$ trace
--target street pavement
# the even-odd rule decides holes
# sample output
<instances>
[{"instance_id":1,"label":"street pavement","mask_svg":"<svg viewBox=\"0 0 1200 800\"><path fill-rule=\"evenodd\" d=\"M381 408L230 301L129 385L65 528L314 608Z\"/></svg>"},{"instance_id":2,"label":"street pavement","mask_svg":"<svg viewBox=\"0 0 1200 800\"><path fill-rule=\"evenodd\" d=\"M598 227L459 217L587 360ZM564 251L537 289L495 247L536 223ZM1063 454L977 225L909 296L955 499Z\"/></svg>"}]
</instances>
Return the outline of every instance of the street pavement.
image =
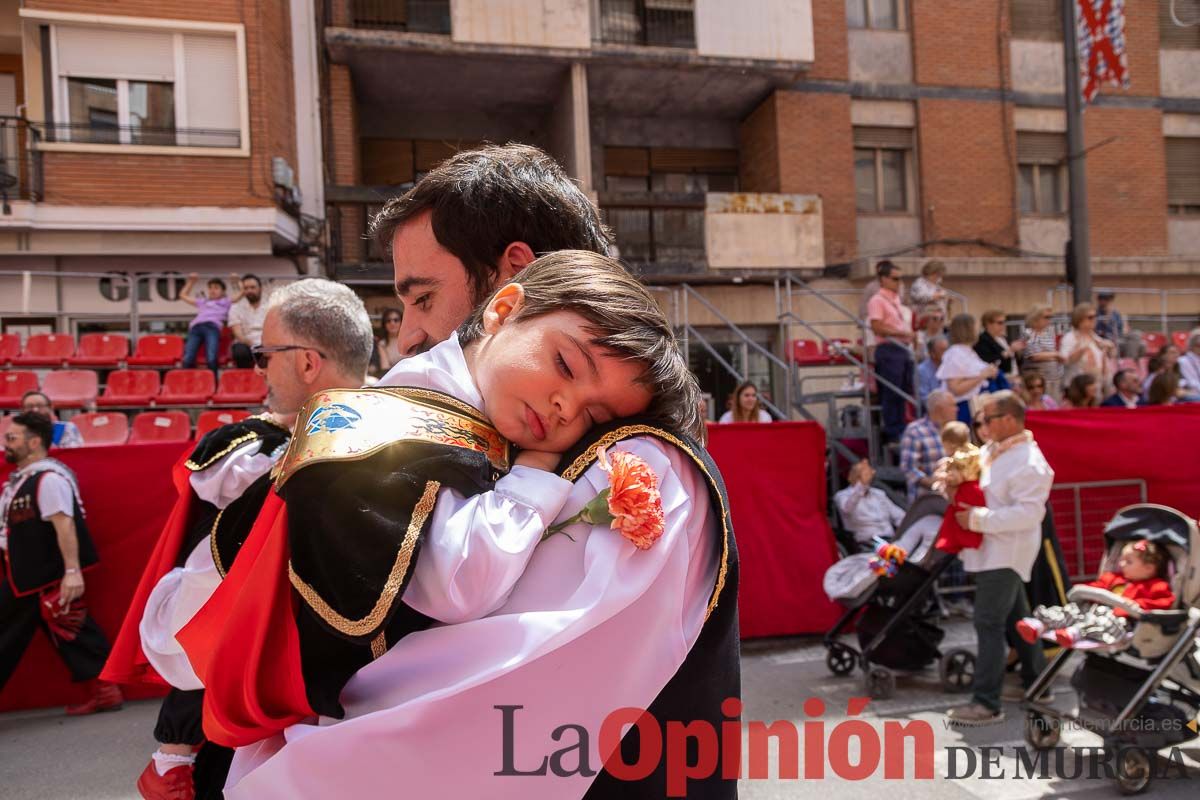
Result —
<instances>
[{"instance_id":1,"label":"street pavement","mask_svg":"<svg viewBox=\"0 0 1200 800\"><path fill-rule=\"evenodd\" d=\"M1115 781L1084 776L1076 779L1013 779L1019 768L1015 748L1023 745L1023 718L1016 704L1007 705L1008 719L1001 725L964 731L945 727L942 712L965 698L941 692L935 670L899 678L893 698L870 702L859 716L881 734L886 721L924 721L933 727L935 742L933 780L914 780L911 743L905 755L905 779L887 779L882 767L861 781L840 779L826 759L824 780L779 778L779 753L771 745L768 778L742 780L740 795L744 800L775 800L820 794L832 798L886 800L1019 800L1048 797L1097 798L1119 797ZM128 703L123 711L67 720L58 710L0 714L0 800L139 800L133 784L154 746L152 735L159 702ZM812 637L747 642L743 658L743 721L792 721L803 733L802 723L816 719L805 714L804 702L817 697L824 703L824 738L827 742L847 714L849 700L864 695L860 676L834 678L825 665L825 649ZM1187 778L1172 767L1170 779L1154 781L1147 797L1195 800L1200 787L1200 745L1194 741L1179 752L1188 765ZM975 748L986 745L1004 747L992 772L1006 777L982 780L978 762L972 777L948 780L948 747ZM970 624L956 620L948 624L944 648L974 645ZM1062 743L1071 748L1098 747L1099 739L1088 732L1067 730ZM1070 708L1076 699L1065 681L1056 686L1055 706ZM799 773L805 776L804 747L810 741L801 733ZM851 737L851 765L858 763L857 739Z\"/></svg>"}]
</instances>

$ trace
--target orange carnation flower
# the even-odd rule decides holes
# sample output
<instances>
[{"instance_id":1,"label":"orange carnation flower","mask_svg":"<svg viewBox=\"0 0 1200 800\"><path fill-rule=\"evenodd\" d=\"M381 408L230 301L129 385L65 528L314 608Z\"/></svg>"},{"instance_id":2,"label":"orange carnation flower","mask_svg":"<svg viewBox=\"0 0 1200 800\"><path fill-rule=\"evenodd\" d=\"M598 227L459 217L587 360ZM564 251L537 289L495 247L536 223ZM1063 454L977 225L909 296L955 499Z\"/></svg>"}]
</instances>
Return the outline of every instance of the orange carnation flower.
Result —
<instances>
[{"instance_id":1,"label":"orange carnation flower","mask_svg":"<svg viewBox=\"0 0 1200 800\"><path fill-rule=\"evenodd\" d=\"M631 453L618 451L609 456L601 446L596 450L600 468L609 475L610 486L603 490L577 513L566 520L550 527L542 537L543 541L574 523L583 522L594 525L608 523L611 530L617 531L639 549L648 549L665 533L664 515L657 475L643 459Z\"/></svg>"},{"instance_id":2,"label":"orange carnation flower","mask_svg":"<svg viewBox=\"0 0 1200 800\"><path fill-rule=\"evenodd\" d=\"M598 448L597 453L601 469L609 474L610 490L607 500L608 509L613 518L609 528L617 531L640 549L649 549L664 533L664 516L657 476L644 460L633 454L617 450L609 458L603 448Z\"/></svg>"}]
</instances>

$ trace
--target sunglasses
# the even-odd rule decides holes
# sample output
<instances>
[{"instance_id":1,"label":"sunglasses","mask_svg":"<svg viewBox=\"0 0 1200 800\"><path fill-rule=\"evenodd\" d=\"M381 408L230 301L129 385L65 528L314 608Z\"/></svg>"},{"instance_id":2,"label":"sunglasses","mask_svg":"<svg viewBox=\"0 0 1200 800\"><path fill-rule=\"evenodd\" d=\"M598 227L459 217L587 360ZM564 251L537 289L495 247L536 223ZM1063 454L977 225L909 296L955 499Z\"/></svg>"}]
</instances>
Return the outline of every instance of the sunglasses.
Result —
<instances>
[{"instance_id":1,"label":"sunglasses","mask_svg":"<svg viewBox=\"0 0 1200 800\"><path fill-rule=\"evenodd\" d=\"M251 355L255 366L260 369L266 369L269 363L270 358L273 354L290 351L301 350L311 350L315 352L323 358L328 358L322 351L312 347L297 345L260 346L251 347Z\"/></svg>"},{"instance_id":2,"label":"sunglasses","mask_svg":"<svg viewBox=\"0 0 1200 800\"><path fill-rule=\"evenodd\" d=\"M384 320L385 323L394 323L392 322L398 323L402 322L402 318L397 316L392 316L394 317L389 317Z\"/></svg>"},{"instance_id":3,"label":"sunglasses","mask_svg":"<svg viewBox=\"0 0 1200 800\"><path fill-rule=\"evenodd\" d=\"M1097 315L1093 313L1094 314L1089 314L1084 318L1087 319L1096 319Z\"/></svg>"}]
</instances>

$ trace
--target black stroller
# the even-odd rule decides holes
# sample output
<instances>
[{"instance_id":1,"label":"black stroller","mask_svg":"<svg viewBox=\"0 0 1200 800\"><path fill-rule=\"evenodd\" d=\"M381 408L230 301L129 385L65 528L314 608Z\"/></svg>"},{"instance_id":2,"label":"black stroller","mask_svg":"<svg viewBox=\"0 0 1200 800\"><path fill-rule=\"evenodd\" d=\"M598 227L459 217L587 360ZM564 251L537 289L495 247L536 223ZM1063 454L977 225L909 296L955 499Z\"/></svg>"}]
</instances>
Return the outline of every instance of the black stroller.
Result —
<instances>
[{"instance_id":1,"label":"black stroller","mask_svg":"<svg viewBox=\"0 0 1200 800\"><path fill-rule=\"evenodd\" d=\"M1107 590L1086 586L1072 587L1067 599L1078 604L1098 604L1124 609L1128 616L1125 636L1111 643L1088 642L1063 651L1055 657L1025 694L1025 737L1030 746L1043 750L1058 745L1063 720L1079 723L1104 738L1105 753L1115 753L1115 776L1122 794L1143 792L1155 774L1155 751L1197 738L1200 707L1200 532L1192 519L1172 508L1151 504L1137 504L1121 509L1105 527L1106 555L1099 571L1113 570L1125 543L1143 539L1164 546L1170 555L1168 575L1177 601L1173 609L1150 612ZM1073 716L1037 698L1077 651L1085 656L1070 680L1079 697L1079 711Z\"/></svg>"},{"instance_id":2,"label":"black stroller","mask_svg":"<svg viewBox=\"0 0 1200 800\"><path fill-rule=\"evenodd\" d=\"M827 650L826 664L832 673L839 676L850 675L858 665L863 669L865 692L872 698L884 699L893 695L895 688L894 670L918 672L938 660L941 682L948 691L961 692L970 690L975 672L975 653L961 647L944 653L939 649L945 633L938 624L939 608L933 591L938 579L954 561L954 556L935 550L930 543L923 557L914 549L913 554L919 557L903 563L894 577L875 577L858 569L861 579L835 591L827 574L826 590L832 599L846 606L846 611L825 636L823 642ZM919 523L935 533L946 508L946 499L936 495L925 495L914 502L897 528L897 541ZM856 623L859 649L838 639L852 623ZM865 556L850 556L834 566L830 572L844 565L847 574L856 566L850 561L857 558L865 567Z\"/></svg>"}]
</instances>

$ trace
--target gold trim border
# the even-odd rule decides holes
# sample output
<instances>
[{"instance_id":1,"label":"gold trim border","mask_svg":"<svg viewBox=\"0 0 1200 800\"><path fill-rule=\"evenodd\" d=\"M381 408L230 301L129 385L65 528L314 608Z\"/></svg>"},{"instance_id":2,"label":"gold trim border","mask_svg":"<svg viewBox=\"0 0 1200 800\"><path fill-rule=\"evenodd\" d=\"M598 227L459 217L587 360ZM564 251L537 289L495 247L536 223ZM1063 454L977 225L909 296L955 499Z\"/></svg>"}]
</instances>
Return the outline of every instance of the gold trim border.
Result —
<instances>
[{"instance_id":1,"label":"gold trim border","mask_svg":"<svg viewBox=\"0 0 1200 800\"><path fill-rule=\"evenodd\" d=\"M228 572L222 562L217 543L217 532L220 521L225 509L220 509L213 523L209 533L211 553L216 569L223 580Z\"/></svg>"},{"instance_id":2,"label":"gold trim border","mask_svg":"<svg viewBox=\"0 0 1200 800\"><path fill-rule=\"evenodd\" d=\"M607 448L620 441L641 434L647 434L671 443L687 454L704 475L715 491L718 485L706 466L695 455L687 443L665 430L645 425L631 425L620 427L603 436L570 464L561 476L574 483L596 459L596 448L601 447ZM706 611L705 621L715 610L726 580L729 554L729 511L721 494L718 490L716 494L721 507L721 522L723 533L722 558L714 589Z\"/></svg>"},{"instance_id":3,"label":"gold trim border","mask_svg":"<svg viewBox=\"0 0 1200 800\"><path fill-rule=\"evenodd\" d=\"M363 618L352 620L338 613L308 584L296 573L290 559L288 567L290 582L306 603L330 626L346 636L360 637L371 633L381 624L399 591L408 572L419 535L434 507L441 482L431 480L427 482L421 497L414 508L413 514L392 567L374 607Z\"/></svg>"},{"instance_id":4,"label":"gold trim border","mask_svg":"<svg viewBox=\"0 0 1200 800\"><path fill-rule=\"evenodd\" d=\"M189 471L195 472L202 471L226 456L246 443L262 438L259 433L251 432L233 439L227 447L211 457L203 464L197 464L189 458L184 465Z\"/></svg>"}]
</instances>

